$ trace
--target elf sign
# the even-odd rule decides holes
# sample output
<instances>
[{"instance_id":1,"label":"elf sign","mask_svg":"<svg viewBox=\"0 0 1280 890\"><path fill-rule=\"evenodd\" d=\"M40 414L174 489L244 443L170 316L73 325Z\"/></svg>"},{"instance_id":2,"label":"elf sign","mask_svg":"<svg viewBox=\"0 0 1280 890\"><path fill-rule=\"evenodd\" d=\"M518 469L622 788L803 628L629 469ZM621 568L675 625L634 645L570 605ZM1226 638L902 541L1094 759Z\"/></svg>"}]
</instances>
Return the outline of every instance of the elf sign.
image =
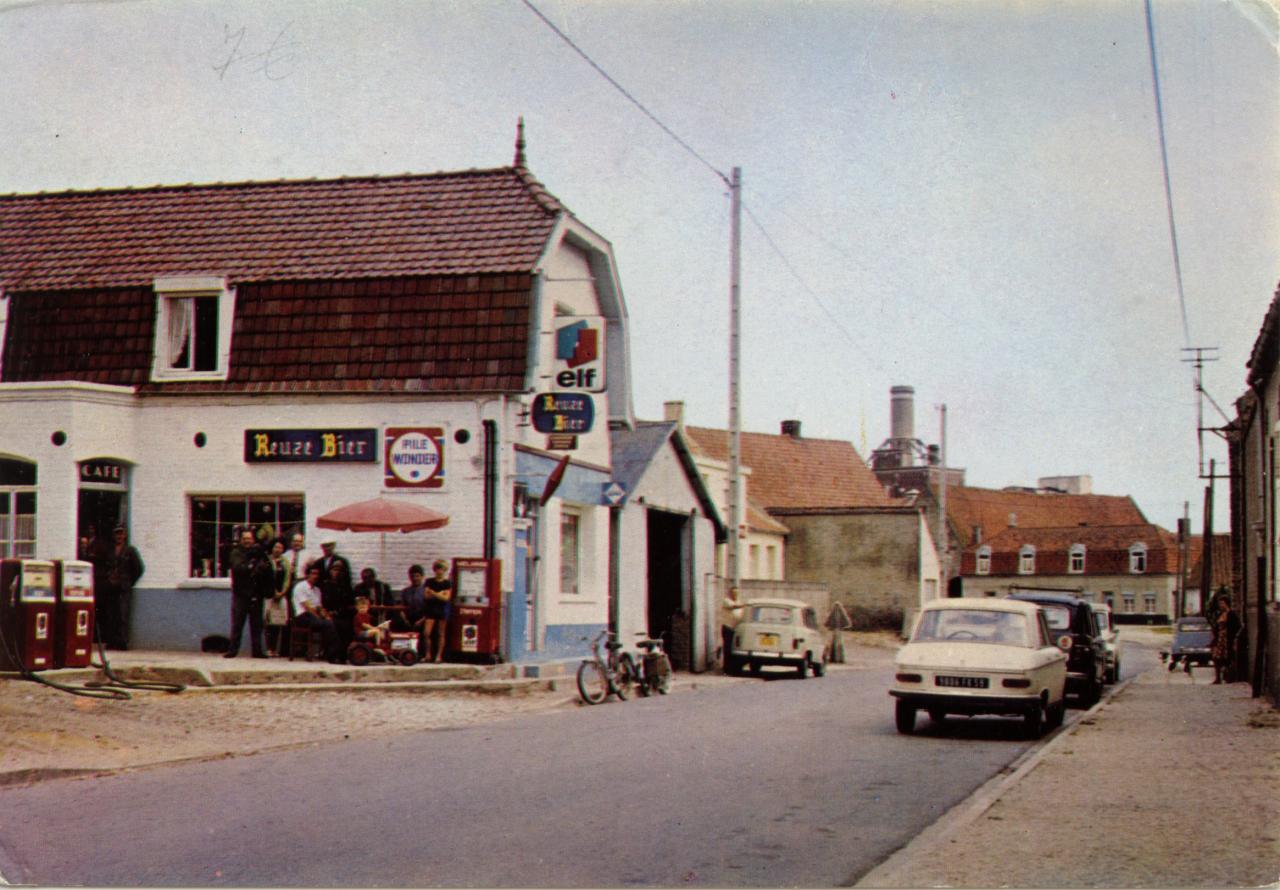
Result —
<instances>
[{"instance_id":1,"label":"elf sign","mask_svg":"<svg viewBox=\"0 0 1280 890\"><path fill-rule=\"evenodd\" d=\"M555 389L562 391L601 392L605 390L605 318L598 316L564 316L555 318L553 377Z\"/></svg>"}]
</instances>

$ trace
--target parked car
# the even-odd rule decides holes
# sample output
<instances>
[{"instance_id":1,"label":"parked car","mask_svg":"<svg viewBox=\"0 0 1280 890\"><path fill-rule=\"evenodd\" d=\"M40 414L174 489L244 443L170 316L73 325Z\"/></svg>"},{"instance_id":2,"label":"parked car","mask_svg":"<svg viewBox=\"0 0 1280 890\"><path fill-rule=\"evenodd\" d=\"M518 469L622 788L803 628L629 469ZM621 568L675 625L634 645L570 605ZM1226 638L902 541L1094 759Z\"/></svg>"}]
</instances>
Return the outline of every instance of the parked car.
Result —
<instances>
[{"instance_id":1,"label":"parked car","mask_svg":"<svg viewBox=\"0 0 1280 890\"><path fill-rule=\"evenodd\" d=\"M917 712L924 709L936 723L951 715L1001 714L1022 716L1027 736L1037 738L1045 729L1060 726L1064 720L1067 667L1067 654L1058 646L1041 610L1035 604L990 598L938 599L924 606L916 621L912 636L896 657L894 683L889 693L895 698L895 723L899 733L914 733Z\"/></svg>"},{"instance_id":2,"label":"parked car","mask_svg":"<svg viewBox=\"0 0 1280 890\"><path fill-rule=\"evenodd\" d=\"M1173 639L1169 653L1162 653L1162 657L1168 657L1168 670L1173 671L1181 661L1188 674L1193 665L1211 665L1212 628L1206 618L1199 616L1189 616L1178 620L1175 624Z\"/></svg>"},{"instance_id":3,"label":"parked car","mask_svg":"<svg viewBox=\"0 0 1280 890\"><path fill-rule=\"evenodd\" d=\"M817 677L823 676L826 668L826 637L819 625L815 609L802 601L784 599L751 599L743 603L743 614L734 627L731 649L725 654L725 672L738 675L746 668L757 674L765 666L786 666L795 668L802 679L811 671Z\"/></svg>"},{"instance_id":4,"label":"parked car","mask_svg":"<svg viewBox=\"0 0 1280 890\"><path fill-rule=\"evenodd\" d=\"M1022 592L1011 594L1007 599L1035 603L1045 610L1048 626L1062 648L1068 652L1066 692L1077 697L1083 707L1091 707L1100 699L1104 685L1107 664L1105 645L1098 629L1095 613L1090 603L1073 595L1042 592Z\"/></svg>"},{"instance_id":5,"label":"parked car","mask_svg":"<svg viewBox=\"0 0 1280 890\"><path fill-rule=\"evenodd\" d=\"M1119 679L1121 667L1121 660L1119 632L1112 620L1112 609L1108 604L1092 603L1092 607L1095 613L1095 619L1104 644L1106 657L1105 683L1115 684Z\"/></svg>"}]
</instances>

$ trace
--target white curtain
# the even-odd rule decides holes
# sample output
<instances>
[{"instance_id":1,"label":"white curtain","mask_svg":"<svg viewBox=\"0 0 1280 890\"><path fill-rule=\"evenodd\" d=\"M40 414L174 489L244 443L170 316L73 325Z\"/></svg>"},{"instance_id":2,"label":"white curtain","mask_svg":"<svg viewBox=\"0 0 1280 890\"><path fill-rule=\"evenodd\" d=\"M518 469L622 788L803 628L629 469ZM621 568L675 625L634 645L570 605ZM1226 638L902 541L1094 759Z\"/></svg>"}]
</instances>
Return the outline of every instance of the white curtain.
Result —
<instances>
[{"instance_id":1,"label":"white curtain","mask_svg":"<svg viewBox=\"0 0 1280 890\"><path fill-rule=\"evenodd\" d=\"M190 333L194 302L192 298L169 298L168 303L168 347L169 367L174 368L189 368L192 364L192 357L190 353ZM178 362L183 355L185 346L187 354L183 363Z\"/></svg>"}]
</instances>

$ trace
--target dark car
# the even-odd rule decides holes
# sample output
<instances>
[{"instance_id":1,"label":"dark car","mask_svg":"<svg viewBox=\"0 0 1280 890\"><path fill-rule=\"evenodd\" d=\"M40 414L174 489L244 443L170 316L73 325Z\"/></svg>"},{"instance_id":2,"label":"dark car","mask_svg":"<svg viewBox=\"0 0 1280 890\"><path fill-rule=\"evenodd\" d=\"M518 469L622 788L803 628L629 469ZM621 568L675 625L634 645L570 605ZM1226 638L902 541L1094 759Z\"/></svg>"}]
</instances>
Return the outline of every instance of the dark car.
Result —
<instances>
[{"instance_id":1,"label":"dark car","mask_svg":"<svg viewBox=\"0 0 1280 890\"><path fill-rule=\"evenodd\" d=\"M1084 707L1091 707L1100 699L1106 677L1107 663L1105 642L1097 624L1094 610L1088 602L1068 594L1033 592L1022 592L1008 595L1010 599L1036 603L1044 610L1049 629L1057 641L1064 635L1071 636L1070 647L1058 643L1068 654L1066 693L1075 696Z\"/></svg>"},{"instance_id":2,"label":"dark car","mask_svg":"<svg viewBox=\"0 0 1280 890\"><path fill-rule=\"evenodd\" d=\"M1168 670L1173 671L1181 661L1185 671L1190 673L1192 665L1207 665L1211 663L1212 630L1207 620L1199 616L1181 618L1176 622L1172 644L1168 656Z\"/></svg>"}]
</instances>

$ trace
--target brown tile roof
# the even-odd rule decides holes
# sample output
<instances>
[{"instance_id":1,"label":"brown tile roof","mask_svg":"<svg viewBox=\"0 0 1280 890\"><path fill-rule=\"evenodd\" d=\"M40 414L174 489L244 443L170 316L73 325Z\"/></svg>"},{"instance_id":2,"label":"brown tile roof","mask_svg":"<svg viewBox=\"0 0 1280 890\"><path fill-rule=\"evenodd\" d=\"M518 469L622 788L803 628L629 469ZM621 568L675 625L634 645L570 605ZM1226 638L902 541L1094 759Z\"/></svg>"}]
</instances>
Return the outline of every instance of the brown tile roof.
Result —
<instances>
[{"instance_id":1,"label":"brown tile roof","mask_svg":"<svg viewBox=\"0 0 1280 890\"><path fill-rule=\"evenodd\" d=\"M974 556L980 547L991 547L991 575L1011 575L1017 573L1019 551L1026 544L1036 549L1036 575L1068 575L1068 555L1073 544L1085 546L1085 575L1129 574L1129 547L1140 542L1147 546L1147 574L1178 573L1180 555L1176 535L1154 524L1144 523L1114 526L1077 526L1054 528L1007 528L975 545L965 549L962 561L962 574L974 575Z\"/></svg>"},{"instance_id":2,"label":"brown tile roof","mask_svg":"<svg viewBox=\"0 0 1280 890\"><path fill-rule=\"evenodd\" d=\"M149 286L24 295L11 301L2 378L5 382L69 380L140 386L143 393L208 392L314 392L347 391L488 392L524 390L533 279L527 274L510 274L241 284L237 292L228 381L149 383L156 299Z\"/></svg>"},{"instance_id":3,"label":"brown tile roof","mask_svg":"<svg viewBox=\"0 0 1280 890\"><path fill-rule=\"evenodd\" d=\"M1233 580L1232 575L1233 557L1230 534L1212 535L1212 544L1211 589L1215 591L1222 587L1231 587ZM1192 540L1199 544L1189 560L1192 567L1188 580L1188 587L1200 589L1203 570L1203 536L1195 536Z\"/></svg>"},{"instance_id":4,"label":"brown tile roof","mask_svg":"<svg viewBox=\"0 0 1280 890\"><path fill-rule=\"evenodd\" d=\"M748 485L749 499L773 513L784 513L788 509L836 508L889 506L891 502L883 488L850 443L842 441L742 432L741 463L751 469ZM713 460L728 461L729 431L699 427L686 427L686 433L697 449Z\"/></svg>"},{"instance_id":5,"label":"brown tile roof","mask_svg":"<svg viewBox=\"0 0 1280 890\"><path fill-rule=\"evenodd\" d=\"M158 276L193 274L226 276L231 282L355 278L437 274L531 272L563 207L522 167L489 170L327 180L260 182L0 196L0 287L12 292L149 285Z\"/></svg>"},{"instance_id":6,"label":"brown tile roof","mask_svg":"<svg viewBox=\"0 0 1280 890\"><path fill-rule=\"evenodd\" d=\"M980 527L984 541L1009 526L1012 515L1018 528L1060 528L1085 524L1093 526L1147 525L1147 518L1129 496L1081 495L998 490L963 486L950 486L946 493L948 518L961 546L966 548L974 543L974 530Z\"/></svg>"},{"instance_id":7,"label":"brown tile roof","mask_svg":"<svg viewBox=\"0 0 1280 890\"><path fill-rule=\"evenodd\" d=\"M787 526L770 516L764 509L748 501L746 522L750 530L759 532L786 535L791 531Z\"/></svg>"}]
</instances>

